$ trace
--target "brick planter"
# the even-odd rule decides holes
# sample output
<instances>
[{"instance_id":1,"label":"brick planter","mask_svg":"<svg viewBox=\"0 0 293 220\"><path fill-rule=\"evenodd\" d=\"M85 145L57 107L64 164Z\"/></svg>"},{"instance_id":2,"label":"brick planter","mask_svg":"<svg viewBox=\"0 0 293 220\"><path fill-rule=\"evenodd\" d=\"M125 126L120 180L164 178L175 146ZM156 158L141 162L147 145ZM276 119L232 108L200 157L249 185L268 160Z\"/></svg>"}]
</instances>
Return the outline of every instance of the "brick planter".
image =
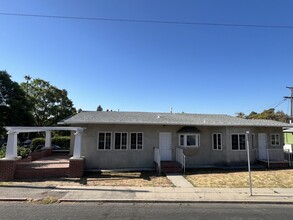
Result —
<instances>
[{"instance_id":1,"label":"brick planter","mask_svg":"<svg viewBox=\"0 0 293 220\"><path fill-rule=\"evenodd\" d=\"M0 159L0 181L10 181L14 179L15 170L16 168L16 164L17 160L6 160L2 159L1 161Z\"/></svg>"},{"instance_id":2,"label":"brick planter","mask_svg":"<svg viewBox=\"0 0 293 220\"><path fill-rule=\"evenodd\" d=\"M69 164L69 177L75 178L79 178L83 176L84 172L85 164L85 159L83 158L73 159L75 158L70 158L69 161L70 161Z\"/></svg>"}]
</instances>

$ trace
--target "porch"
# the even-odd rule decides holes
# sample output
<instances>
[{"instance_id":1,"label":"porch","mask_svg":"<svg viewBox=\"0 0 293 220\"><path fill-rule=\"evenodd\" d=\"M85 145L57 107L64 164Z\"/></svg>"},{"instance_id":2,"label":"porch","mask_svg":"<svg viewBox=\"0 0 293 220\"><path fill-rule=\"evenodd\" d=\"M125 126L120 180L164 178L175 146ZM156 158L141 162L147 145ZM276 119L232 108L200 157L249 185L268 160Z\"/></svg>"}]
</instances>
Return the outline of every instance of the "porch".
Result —
<instances>
[{"instance_id":1,"label":"porch","mask_svg":"<svg viewBox=\"0 0 293 220\"><path fill-rule=\"evenodd\" d=\"M0 181L9 181L15 178L29 178L41 175L53 177L53 176L57 177L67 175L70 177L80 177L84 174L85 158L81 157L81 139L84 129L79 127L5 127L8 135L5 158L0 160ZM41 152L35 152L30 155L30 159L22 160L17 155L17 142L19 133L28 133L30 132L45 132L45 145ZM52 155L51 132L54 131L65 131L74 131L74 137L73 156L69 158L69 156L61 156Z\"/></svg>"}]
</instances>

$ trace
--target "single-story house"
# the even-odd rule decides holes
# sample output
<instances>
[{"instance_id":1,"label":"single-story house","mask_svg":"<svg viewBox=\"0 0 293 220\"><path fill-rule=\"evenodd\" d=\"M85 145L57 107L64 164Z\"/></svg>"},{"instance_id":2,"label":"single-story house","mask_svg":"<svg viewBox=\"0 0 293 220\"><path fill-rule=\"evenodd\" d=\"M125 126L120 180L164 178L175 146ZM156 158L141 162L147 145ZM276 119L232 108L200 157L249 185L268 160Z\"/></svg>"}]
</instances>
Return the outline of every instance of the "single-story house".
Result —
<instances>
[{"instance_id":1,"label":"single-story house","mask_svg":"<svg viewBox=\"0 0 293 220\"><path fill-rule=\"evenodd\" d=\"M184 164L188 168L202 166L218 165L223 166L231 166L247 164L247 147L249 144L251 162L255 163L259 160L269 160L284 161L283 147L284 143L283 132L283 127L290 127L290 124L267 120L244 119L227 115L215 114L160 113L140 112L115 112L83 111L61 122L64 125L76 126L84 128L81 140L81 156L85 156L86 169L111 169L134 168L150 168L154 167L154 162L169 161L177 161Z\"/></svg>"}]
</instances>

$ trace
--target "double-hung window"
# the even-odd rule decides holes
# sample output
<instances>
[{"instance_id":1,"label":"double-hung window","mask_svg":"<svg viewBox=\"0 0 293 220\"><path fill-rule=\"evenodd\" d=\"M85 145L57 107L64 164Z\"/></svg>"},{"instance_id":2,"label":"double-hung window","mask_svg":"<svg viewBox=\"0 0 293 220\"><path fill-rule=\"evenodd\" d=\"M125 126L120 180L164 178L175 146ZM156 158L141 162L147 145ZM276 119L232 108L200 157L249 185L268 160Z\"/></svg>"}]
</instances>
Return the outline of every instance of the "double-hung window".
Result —
<instances>
[{"instance_id":1,"label":"double-hung window","mask_svg":"<svg viewBox=\"0 0 293 220\"><path fill-rule=\"evenodd\" d=\"M138 132L134 133L130 133L130 149L133 150L142 150L143 148L143 133L141 132Z\"/></svg>"},{"instance_id":2,"label":"double-hung window","mask_svg":"<svg viewBox=\"0 0 293 220\"><path fill-rule=\"evenodd\" d=\"M99 132L98 135L98 150L109 150L111 149L112 133L110 132Z\"/></svg>"},{"instance_id":3,"label":"double-hung window","mask_svg":"<svg viewBox=\"0 0 293 220\"><path fill-rule=\"evenodd\" d=\"M280 144L280 135L276 133L274 134L272 134L270 135L271 139L271 146L279 146Z\"/></svg>"},{"instance_id":4,"label":"double-hung window","mask_svg":"<svg viewBox=\"0 0 293 220\"><path fill-rule=\"evenodd\" d=\"M200 143L200 135L198 134L180 134L179 137L179 146L184 147L199 147Z\"/></svg>"},{"instance_id":5,"label":"double-hung window","mask_svg":"<svg viewBox=\"0 0 293 220\"><path fill-rule=\"evenodd\" d=\"M128 135L128 133L124 132L116 132L114 136L115 139L114 144L114 149L116 150L125 149L123 150L127 149Z\"/></svg>"},{"instance_id":6,"label":"double-hung window","mask_svg":"<svg viewBox=\"0 0 293 220\"><path fill-rule=\"evenodd\" d=\"M232 150L246 150L246 145L245 140L246 142L245 134L232 134Z\"/></svg>"},{"instance_id":7,"label":"double-hung window","mask_svg":"<svg viewBox=\"0 0 293 220\"><path fill-rule=\"evenodd\" d=\"M212 136L212 145L214 150L222 150L222 137L221 133L214 133Z\"/></svg>"}]
</instances>

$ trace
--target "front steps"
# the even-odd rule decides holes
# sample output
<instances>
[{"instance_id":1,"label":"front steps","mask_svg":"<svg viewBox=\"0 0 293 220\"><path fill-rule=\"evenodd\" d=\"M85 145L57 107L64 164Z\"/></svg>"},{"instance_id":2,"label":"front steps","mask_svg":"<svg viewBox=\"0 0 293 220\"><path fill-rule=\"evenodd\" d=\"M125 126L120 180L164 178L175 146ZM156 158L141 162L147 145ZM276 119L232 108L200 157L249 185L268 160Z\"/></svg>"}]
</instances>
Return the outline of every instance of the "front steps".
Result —
<instances>
[{"instance_id":1,"label":"front steps","mask_svg":"<svg viewBox=\"0 0 293 220\"><path fill-rule=\"evenodd\" d=\"M16 168L14 176L15 179L30 179L39 178L60 177L67 177L69 174L69 161L68 159L61 156L52 156L50 157L46 157L36 161L30 162L19 162L16 164Z\"/></svg>"},{"instance_id":2,"label":"front steps","mask_svg":"<svg viewBox=\"0 0 293 220\"><path fill-rule=\"evenodd\" d=\"M178 173L182 173L182 166L179 162L175 161L161 161L161 172L167 174L165 173L171 174Z\"/></svg>"}]
</instances>

